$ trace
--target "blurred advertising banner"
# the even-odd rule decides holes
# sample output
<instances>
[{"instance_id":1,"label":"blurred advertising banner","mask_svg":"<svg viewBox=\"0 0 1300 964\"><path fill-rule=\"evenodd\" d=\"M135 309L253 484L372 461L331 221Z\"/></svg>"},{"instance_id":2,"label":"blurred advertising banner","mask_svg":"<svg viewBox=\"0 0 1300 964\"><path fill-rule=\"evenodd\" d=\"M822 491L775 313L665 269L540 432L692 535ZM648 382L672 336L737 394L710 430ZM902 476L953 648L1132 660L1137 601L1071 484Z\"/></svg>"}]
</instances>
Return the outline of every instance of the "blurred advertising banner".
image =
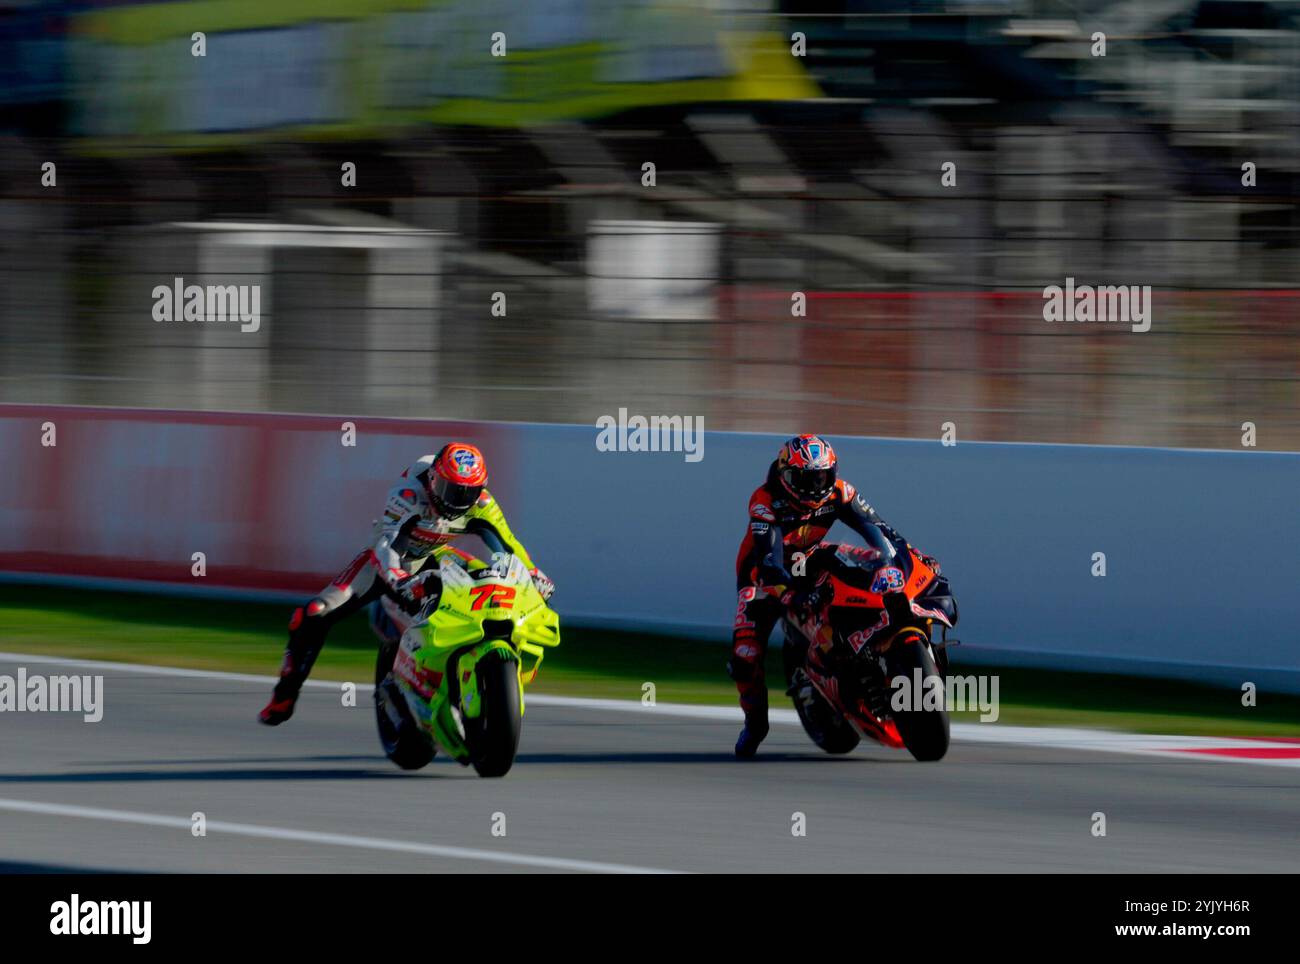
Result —
<instances>
[{"instance_id":1,"label":"blurred advertising banner","mask_svg":"<svg viewBox=\"0 0 1300 964\"><path fill-rule=\"evenodd\" d=\"M454 123L502 126L596 116L629 108L685 102L794 99L818 94L769 18L773 0L740 0L719 4L624 0L364 0L252 2L248 0L201 0L192 3L130 4L79 11L69 17L68 71L72 99L70 133L87 138L90 152L126 148L147 140L178 148L229 145L260 136L367 136L402 125Z\"/></svg>"}]
</instances>

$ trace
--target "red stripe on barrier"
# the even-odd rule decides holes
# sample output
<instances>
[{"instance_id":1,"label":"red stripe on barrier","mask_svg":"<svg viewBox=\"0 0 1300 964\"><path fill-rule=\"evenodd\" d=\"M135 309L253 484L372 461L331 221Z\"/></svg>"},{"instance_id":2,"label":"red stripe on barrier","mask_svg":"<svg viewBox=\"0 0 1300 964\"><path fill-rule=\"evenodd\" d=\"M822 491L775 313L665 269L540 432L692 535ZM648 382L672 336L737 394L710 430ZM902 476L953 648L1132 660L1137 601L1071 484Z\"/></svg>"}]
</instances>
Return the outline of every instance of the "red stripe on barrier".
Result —
<instances>
[{"instance_id":1,"label":"red stripe on barrier","mask_svg":"<svg viewBox=\"0 0 1300 964\"><path fill-rule=\"evenodd\" d=\"M0 427L32 451L15 460L18 471L0 475L0 508L12 522L0 535L0 572L162 583L174 587L315 593L371 540L370 522L381 508L389 485L417 458L454 439L473 442L486 452L506 503L521 484L513 427L499 423L311 415L178 411L0 403ZM57 446L42 448L40 426L45 421L56 423ZM357 424L357 447L341 446L343 421ZM197 551L205 554L206 575L197 578L191 571Z\"/></svg>"},{"instance_id":2,"label":"red stripe on barrier","mask_svg":"<svg viewBox=\"0 0 1300 964\"><path fill-rule=\"evenodd\" d=\"M172 562L104 557L66 556L48 553L16 553L0 552L0 572L27 575L74 576L95 579L153 582L175 586L188 585L200 590L204 588L300 592L307 595L314 594L331 580L331 573L301 573L264 570L246 566L208 566L208 576L192 577L190 560Z\"/></svg>"}]
</instances>

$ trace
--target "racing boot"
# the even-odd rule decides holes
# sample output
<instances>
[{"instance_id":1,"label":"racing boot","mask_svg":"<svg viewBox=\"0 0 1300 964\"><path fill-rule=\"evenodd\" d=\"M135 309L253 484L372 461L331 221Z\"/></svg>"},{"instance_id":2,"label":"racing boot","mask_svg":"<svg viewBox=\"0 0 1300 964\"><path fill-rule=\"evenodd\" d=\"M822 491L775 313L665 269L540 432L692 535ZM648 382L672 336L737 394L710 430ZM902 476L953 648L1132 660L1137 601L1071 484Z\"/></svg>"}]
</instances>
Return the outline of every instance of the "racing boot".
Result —
<instances>
[{"instance_id":1,"label":"racing boot","mask_svg":"<svg viewBox=\"0 0 1300 964\"><path fill-rule=\"evenodd\" d=\"M763 674L761 647L752 646L752 637L746 634L737 634L732 658L727 665L728 675L736 682L745 723L735 746L736 758L745 759L753 757L759 745L769 732L767 692Z\"/></svg>"},{"instance_id":2,"label":"racing boot","mask_svg":"<svg viewBox=\"0 0 1300 964\"><path fill-rule=\"evenodd\" d=\"M324 627L320 625L319 613L325 608L323 602L316 598L306 606L295 609L289 625L290 633L282 664L279 680L268 703L259 713L258 721L264 725L277 726L291 718L301 689L321 648Z\"/></svg>"},{"instance_id":3,"label":"racing boot","mask_svg":"<svg viewBox=\"0 0 1300 964\"><path fill-rule=\"evenodd\" d=\"M296 695L279 701L273 696L266 706L259 712L258 721L269 726L276 726L286 721L292 716L296 703Z\"/></svg>"},{"instance_id":4,"label":"racing boot","mask_svg":"<svg viewBox=\"0 0 1300 964\"><path fill-rule=\"evenodd\" d=\"M767 712L765 705L760 712L746 713L745 723L735 746L735 754L738 759L748 759L754 756L761 742L768 735L769 727Z\"/></svg>"},{"instance_id":5,"label":"racing boot","mask_svg":"<svg viewBox=\"0 0 1300 964\"><path fill-rule=\"evenodd\" d=\"M741 706L744 713L745 724L735 746L735 754L738 759L748 759L754 756L761 742L765 739L769 732L768 705L766 687L747 686L741 697Z\"/></svg>"},{"instance_id":6,"label":"racing boot","mask_svg":"<svg viewBox=\"0 0 1300 964\"><path fill-rule=\"evenodd\" d=\"M277 726L289 719L293 714L301 688L302 682L306 675L295 672L295 661L291 652L286 651L281 671L280 681L276 684L271 698L267 705L259 712L258 721L264 725Z\"/></svg>"}]
</instances>

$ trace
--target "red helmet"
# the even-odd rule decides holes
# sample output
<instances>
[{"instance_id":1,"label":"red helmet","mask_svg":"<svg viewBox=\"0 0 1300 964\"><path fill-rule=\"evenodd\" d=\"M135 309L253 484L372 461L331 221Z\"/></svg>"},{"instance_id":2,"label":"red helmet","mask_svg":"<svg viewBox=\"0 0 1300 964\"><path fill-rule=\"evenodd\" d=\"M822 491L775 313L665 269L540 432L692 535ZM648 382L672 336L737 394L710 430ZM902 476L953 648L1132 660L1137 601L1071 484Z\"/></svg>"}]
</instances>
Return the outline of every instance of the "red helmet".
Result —
<instances>
[{"instance_id":1,"label":"red helmet","mask_svg":"<svg viewBox=\"0 0 1300 964\"><path fill-rule=\"evenodd\" d=\"M837 458L833 449L828 442L816 435L805 434L794 437L784 444L776 462L777 473L782 485L796 503L814 508L824 504L834 490L837 473Z\"/></svg>"},{"instance_id":2,"label":"red helmet","mask_svg":"<svg viewBox=\"0 0 1300 964\"><path fill-rule=\"evenodd\" d=\"M453 442L443 447L435 457L432 467L428 470L428 495L439 515L450 518L457 518L463 515L475 504L487 481L487 472L485 459L478 448L467 443Z\"/></svg>"}]
</instances>

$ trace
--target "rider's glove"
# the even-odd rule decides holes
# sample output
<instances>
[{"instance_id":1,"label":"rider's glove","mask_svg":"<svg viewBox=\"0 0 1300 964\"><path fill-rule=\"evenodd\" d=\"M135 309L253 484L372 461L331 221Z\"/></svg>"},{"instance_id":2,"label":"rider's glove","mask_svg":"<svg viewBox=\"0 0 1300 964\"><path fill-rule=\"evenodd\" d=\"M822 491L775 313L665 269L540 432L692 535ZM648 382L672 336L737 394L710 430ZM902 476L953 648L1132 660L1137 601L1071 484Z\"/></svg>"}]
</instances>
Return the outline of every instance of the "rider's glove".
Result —
<instances>
[{"instance_id":1,"label":"rider's glove","mask_svg":"<svg viewBox=\"0 0 1300 964\"><path fill-rule=\"evenodd\" d=\"M815 612L819 611L822 606L824 598L822 585L818 584L808 589L786 591L781 598L782 603L791 611L797 615L801 621L807 622Z\"/></svg>"},{"instance_id":2,"label":"rider's glove","mask_svg":"<svg viewBox=\"0 0 1300 964\"><path fill-rule=\"evenodd\" d=\"M538 568L534 567L530 572L535 586L537 590L544 600L549 600L555 589L555 584Z\"/></svg>"},{"instance_id":3,"label":"rider's glove","mask_svg":"<svg viewBox=\"0 0 1300 964\"><path fill-rule=\"evenodd\" d=\"M394 590L397 604L409 615L414 615L431 601L436 602L441 593L442 585L441 578L436 568L410 577L398 583Z\"/></svg>"},{"instance_id":4,"label":"rider's glove","mask_svg":"<svg viewBox=\"0 0 1300 964\"><path fill-rule=\"evenodd\" d=\"M916 550L919 555L922 562L927 566L932 569L937 576L941 573L939 561L935 558L926 554Z\"/></svg>"}]
</instances>

